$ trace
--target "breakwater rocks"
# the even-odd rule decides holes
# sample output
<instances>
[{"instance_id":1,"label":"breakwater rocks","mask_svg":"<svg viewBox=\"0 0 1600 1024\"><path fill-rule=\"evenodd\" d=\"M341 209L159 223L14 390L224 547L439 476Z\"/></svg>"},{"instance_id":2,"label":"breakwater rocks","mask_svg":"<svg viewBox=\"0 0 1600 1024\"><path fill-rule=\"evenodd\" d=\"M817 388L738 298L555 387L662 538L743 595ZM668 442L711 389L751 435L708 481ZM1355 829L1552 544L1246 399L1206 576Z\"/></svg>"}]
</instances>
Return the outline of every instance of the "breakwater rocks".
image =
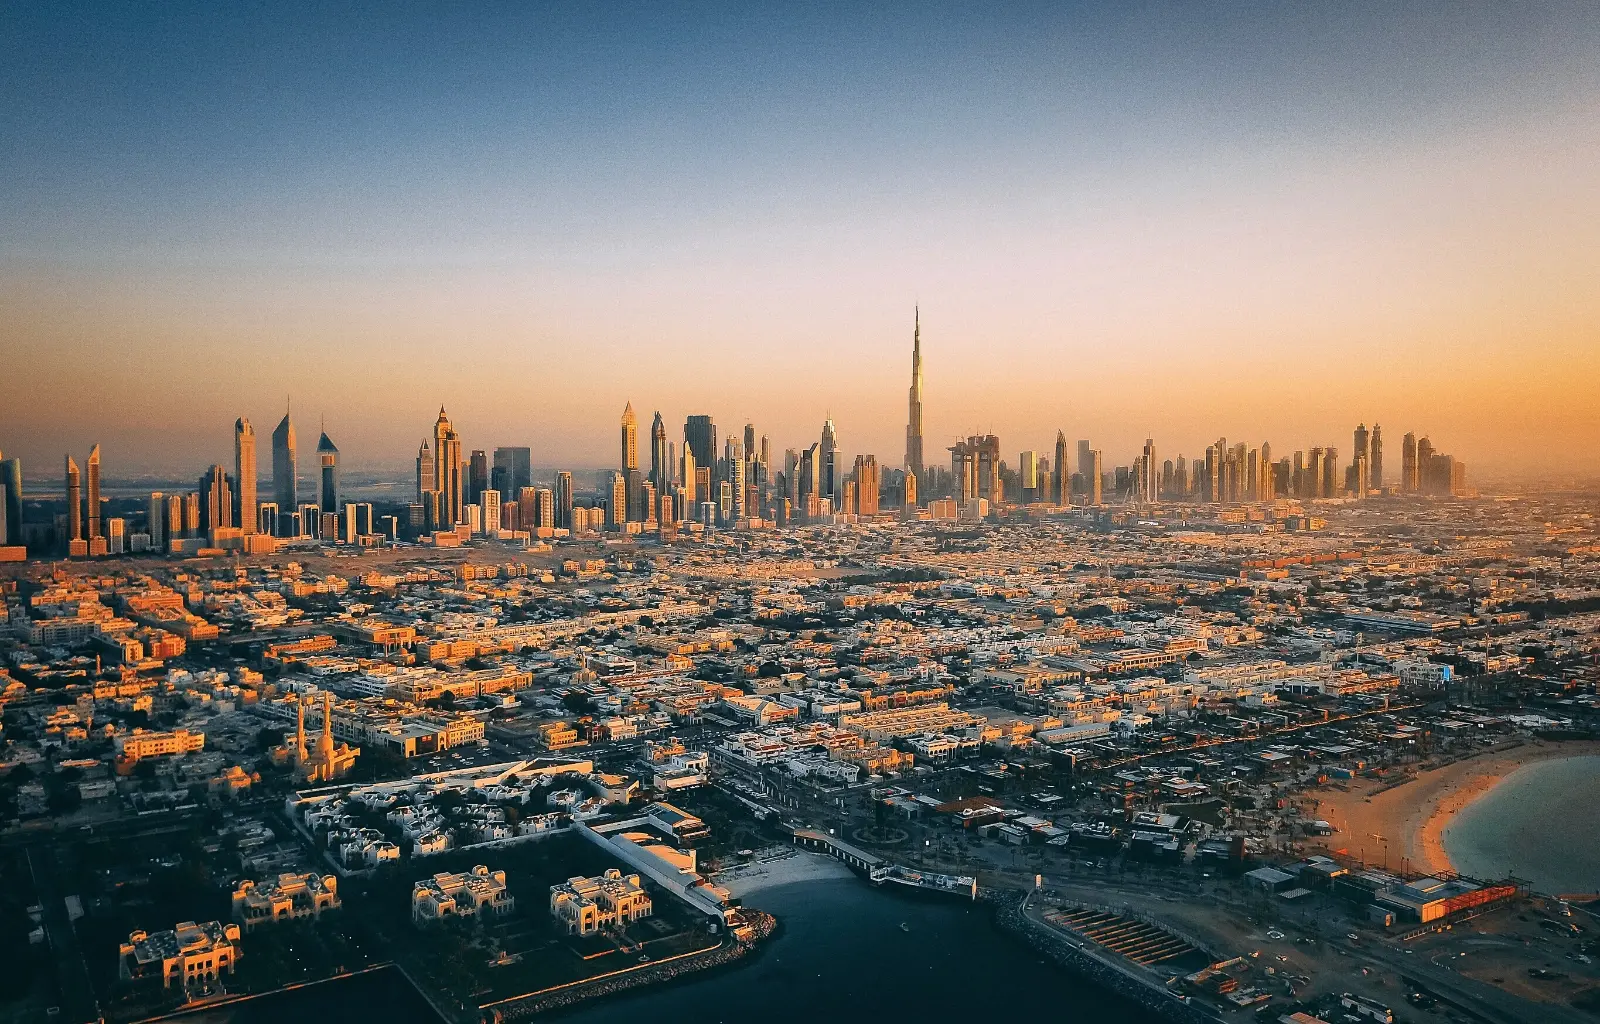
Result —
<instances>
[{"instance_id":1,"label":"breakwater rocks","mask_svg":"<svg viewBox=\"0 0 1600 1024\"><path fill-rule=\"evenodd\" d=\"M480 1016L481 1024L494 1024L521 1019L590 999L639 987L662 984L677 978L735 962L748 955L777 931L777 920L769 914L747 909L742 912L748 925L747 938L728 937L720 946L621 971L592 980L532 994L484 1008Z\"/></svg>"},{"instance_id":2,"label":"breakwater rocks","mask_svg":"<svg viewBox=\"0 0 1600 1024\"><path fill-rule=\"evenodd\" d=\"M1024 894L1014 890L986 890L981 891L980 900L991 907L997 926L1020 939L1046 957L1082 977L1178 1024L1216 1024L1216 1018L1197 1007L1186 1004L1153 978L1142 980L1114 967L1079 949L1059 934L1027 917L1023 910Z\"/></svg>"}]
</instances>

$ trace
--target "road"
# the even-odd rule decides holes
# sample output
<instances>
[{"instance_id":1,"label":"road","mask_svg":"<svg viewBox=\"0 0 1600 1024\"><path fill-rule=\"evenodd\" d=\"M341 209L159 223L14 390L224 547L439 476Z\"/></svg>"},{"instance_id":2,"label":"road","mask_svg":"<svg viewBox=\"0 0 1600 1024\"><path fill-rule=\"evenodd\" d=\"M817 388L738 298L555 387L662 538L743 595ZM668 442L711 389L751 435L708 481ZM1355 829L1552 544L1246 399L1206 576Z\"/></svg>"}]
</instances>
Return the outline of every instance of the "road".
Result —
<instances>
[{"instance_id":1,"label":"road","mask_svg":"<svg viewBox=\"0 0 1600 1024\"><path fill-rule=\"evenodd\" d=\"M55 872L56 864L50 852L34 845L27 850L28 863L39 902L43 909L44 922L57 974L60 1020L70 1024L89 1024L103 1019L84 960Z\"/></svg>"}]
</instances>

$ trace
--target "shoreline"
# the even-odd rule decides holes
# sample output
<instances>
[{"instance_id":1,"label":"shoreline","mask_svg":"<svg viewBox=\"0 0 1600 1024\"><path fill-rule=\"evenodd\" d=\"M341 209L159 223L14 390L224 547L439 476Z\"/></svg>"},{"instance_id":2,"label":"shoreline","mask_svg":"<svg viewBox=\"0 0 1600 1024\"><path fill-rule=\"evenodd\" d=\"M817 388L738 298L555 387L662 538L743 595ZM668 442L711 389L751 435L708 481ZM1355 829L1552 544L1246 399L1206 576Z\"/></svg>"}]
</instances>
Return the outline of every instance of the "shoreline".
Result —
<instances>
[{"instance_id":1,"label":"shoreline","mask_svg":"<svg viewBox=\"0 0 1600 1024\"><path fill-rule=\"evenodd\" d=\"M1512 746L1490 749L1439 767L1427 769L1397 784L1381 779L1357 779L1344 791L1325 789L1317 793L1317 814L1339 830L1322 844L1330 850L1402 873L1440 874L1456 872L1442 839L1449 822L1519 769L1547 760L1600 755L1600 741L1531 741Z\"/></svg>"}]
</instances>

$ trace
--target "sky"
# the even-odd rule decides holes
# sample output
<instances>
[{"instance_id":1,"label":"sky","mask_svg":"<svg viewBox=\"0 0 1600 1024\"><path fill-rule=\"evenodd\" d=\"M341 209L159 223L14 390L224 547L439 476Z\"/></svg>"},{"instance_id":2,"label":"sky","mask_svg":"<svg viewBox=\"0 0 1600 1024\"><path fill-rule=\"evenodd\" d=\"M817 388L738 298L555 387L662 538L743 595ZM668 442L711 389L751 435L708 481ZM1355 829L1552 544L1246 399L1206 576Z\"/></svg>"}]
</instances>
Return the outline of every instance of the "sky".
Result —
<instances>
[{"instance_id":1,"label":"sky","mask_svg":"<svg viewBox=\"0 0 1600 1024\"><path fill-rule=\"evenodd\" d=\"M290 401L305 450L323 421L351 467L405 467L443 403L469 449L529 444L540 467L614 465L621 407L663 413L675 440L688 413L711 413L725 433L750 420L779 449L809 446L831 415L843 450L902 464L913 310L921 308L928 450L971 432L996 432L1008 454L1087 436L1117 465L1153 436L1160 456L1197 455L1219 436L1293 449L1333 444L1348 452L1356 422L1381 423L1393 449L1409 429L1487 473L1558 471L1600 434L1600 5L1453 3L672 4L0 4L0 453L22 457L29 477L100 441L108 469L190 475L231 458L231 424L244 415L264 440Z\"/></svg>"}]
</instances>

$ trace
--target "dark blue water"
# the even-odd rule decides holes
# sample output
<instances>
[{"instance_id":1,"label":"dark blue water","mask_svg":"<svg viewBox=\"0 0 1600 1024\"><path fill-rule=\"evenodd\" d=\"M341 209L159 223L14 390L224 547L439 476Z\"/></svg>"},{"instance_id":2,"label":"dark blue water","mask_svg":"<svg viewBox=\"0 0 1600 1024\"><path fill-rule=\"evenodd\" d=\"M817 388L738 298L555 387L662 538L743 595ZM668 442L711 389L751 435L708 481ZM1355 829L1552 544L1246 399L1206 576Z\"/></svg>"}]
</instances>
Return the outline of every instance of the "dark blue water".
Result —
<instances>
[{"instance_id":1,"label":"dark blue water","mask_svg":"<svg viewBox=\"0 0 1600 1024\"><path fill-rule=\"evenodd\" d=\"M1495 879L1510 875L1529 881L1535 890L1550 894L1600 893L1600 796L1600 756L1577 756L1536 762L1516 770L1478 800L1471 803L1448 824L1441 839L1456 871L1476 878Z\"/></svg>"},{"instance_id":2,"label":"dark blue water","mask_svg":"<svg viewBox=\"0 0 1600 1024\"><path fill-rule=\"evenodd\" d=\"M777 915L784 926L780 937L743 964L657 989L624 993L572 1009L559 1016L563 1024L637 1024L642 1019L717 1022L854 1022L978 1020L999 1016L1058 1021L1116 1021L1120 1024L1145 1024L1158 1018L1060 970L991 925L987 910L967 902L874 890L859 880L846 878L802 882L755 892L746 902Z\"/></svg>"},{"instance_id":3,"label":"dark blue water","mask_svg":"<svg viewBox=\"0 0 1600 1024\"><path fill-rule=\"evenodd\" d=\"M782 933L756 954L738 964L656 986L603 997L550 1015L564 1024L637 1024L641 1020L783 1024L823 1020L843 1024L882 1024L887 1020L974 1020L999 1015L1064 1022L1115 1021L1119 1024L1155 1024L1155 1016L1052 965L992 925L987 911L969 902L880 891L852 877L783 885L754 893L746 902L777 915L782 923ZM406 1024L437 1024L437 1017L396 971L385 971L256 1001L204 1015L206 1020L229 1024L280 1024L285 1020L376 1020Z\"/></svg>"}]
</instances>

